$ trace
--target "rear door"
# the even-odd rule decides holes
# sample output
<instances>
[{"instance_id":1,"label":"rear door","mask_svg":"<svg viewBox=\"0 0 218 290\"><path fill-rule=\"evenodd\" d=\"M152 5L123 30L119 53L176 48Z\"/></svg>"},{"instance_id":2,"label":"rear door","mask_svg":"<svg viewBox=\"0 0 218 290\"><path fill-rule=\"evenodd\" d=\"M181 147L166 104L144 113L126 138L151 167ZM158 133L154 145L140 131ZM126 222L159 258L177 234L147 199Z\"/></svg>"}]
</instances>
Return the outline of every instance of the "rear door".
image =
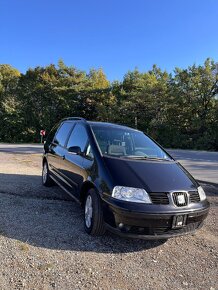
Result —
<instances>
[{"instance_id":1,"label":"rear door","mask_svg":"<svg viewBox=\"0 0 218 290\"><path fill-rule=\"evenodd\" d=\"M84 167L83 169L84 157L81 155L77 155L73 153L67 152L70 147L76 146L80 147L81 151L81 152L85 154L87 148L88 142L88 136L85 128L82 124L78 123L77 123L74 128L70 135L65 149L64 158L61 162L61 174L64 176L66 183L67 188L78 198L79 196L79 189L83 182L84 176Z\"/></svg>"}]
</instances>

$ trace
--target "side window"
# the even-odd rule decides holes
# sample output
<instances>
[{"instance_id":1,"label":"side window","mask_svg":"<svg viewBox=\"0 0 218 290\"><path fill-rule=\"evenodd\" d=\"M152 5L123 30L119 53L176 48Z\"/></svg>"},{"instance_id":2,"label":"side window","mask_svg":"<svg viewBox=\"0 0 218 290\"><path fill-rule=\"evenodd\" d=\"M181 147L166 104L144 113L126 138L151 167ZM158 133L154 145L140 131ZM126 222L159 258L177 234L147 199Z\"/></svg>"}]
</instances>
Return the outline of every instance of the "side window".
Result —
<instances>
[{"instance_id":1,"label":"side window","mask_svg":"<svg viewBox=\"0 0 218 290\"><path fill-rule=\"evenodd\" d=\"M84 152L85 149L88 141L88 136L86 130L82 125L78 124L77 123L71 134L67 144L67 148L69 148L73 146L78 146L80 147L82 152Z\"/></svg>"},{"instance_id":2,"label":"side window","mask_svg":"<svg viewBox=\"0 0 218 290\"><path fill-rule=\"evenodd\" d=\"M56 124L51 130L47 136L46 141L46 143L51 143L52 142L56 132L59 126L59 124Z\"/></svg>"},{"instance_id":3,"label":"side window","mask_svg":"<svg viewBox=\"0 0 218 290\"><path fill-rule=\"evenodd\" d=\"M64 124L63 122L57 133L55 137L55 143L60 144L58 145L64 146L67 138L71 129L72 129L73 123L71 122L65 122Z\"/></svg>"}]
</instances>

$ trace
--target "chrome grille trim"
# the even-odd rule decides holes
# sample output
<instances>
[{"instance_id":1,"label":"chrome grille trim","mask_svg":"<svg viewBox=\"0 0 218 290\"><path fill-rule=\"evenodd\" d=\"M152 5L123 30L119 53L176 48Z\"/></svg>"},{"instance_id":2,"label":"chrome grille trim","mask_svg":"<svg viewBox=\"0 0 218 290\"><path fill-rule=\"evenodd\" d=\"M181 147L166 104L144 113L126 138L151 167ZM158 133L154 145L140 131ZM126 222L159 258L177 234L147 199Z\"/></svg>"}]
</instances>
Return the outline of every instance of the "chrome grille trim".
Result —
<instances>
[{"instance_id":1,"label":"chrome grille trim","mask_svg":"<svg viewBox=\"0 0 218 290\"><path fill-rule=\"evenodd\" d=\"M193 191L189 191L188 194L189 192L189 199L190 203L196 203L200 202L200 198L199 194L197 190Z\"/></svg>"},{"instance_id":2,"label":"chrome grille trim","mask_svg":"<svg viewBox=\"0 0 218 290\"><path fill-rule=\"evenodd\" d=\"M167 193L163 192L162 193L160 192L153 192L149 193L149 195L153 204L169 204L169 198Z\"/></svg>"},{"instance_id":3,"label":"chrome grille trim","mask_svg":"<svg viewBox=\"0 0 218 290\"><path fill-rule=\"evenodd\" d=\"M172 200L175 206L180 207L187 206L189 203L189 195L187 191L176 191L171 193ZM179 202L179 196L184 196L184 202L182 203Z\"/></svg>"}]
</instances>

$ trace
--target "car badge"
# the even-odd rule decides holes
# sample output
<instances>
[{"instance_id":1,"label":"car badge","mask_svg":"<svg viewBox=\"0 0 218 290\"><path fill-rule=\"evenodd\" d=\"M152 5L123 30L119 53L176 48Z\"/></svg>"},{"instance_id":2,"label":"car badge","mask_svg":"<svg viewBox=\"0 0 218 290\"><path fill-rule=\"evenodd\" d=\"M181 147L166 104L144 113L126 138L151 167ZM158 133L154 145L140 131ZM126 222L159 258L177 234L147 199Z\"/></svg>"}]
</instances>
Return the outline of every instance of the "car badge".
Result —
<instances>
[{"instance_id":1,"label":"car badge","mask_svg":"<svg viewBox=\"0 0 218 290\"><path fill-rule=\"evenodd\" d=\"M184 204L186 203L184 193L183 195L179 195L177 196L177 200L178 204L181 204L179 205Z\"/></svg>"}]
</instances>

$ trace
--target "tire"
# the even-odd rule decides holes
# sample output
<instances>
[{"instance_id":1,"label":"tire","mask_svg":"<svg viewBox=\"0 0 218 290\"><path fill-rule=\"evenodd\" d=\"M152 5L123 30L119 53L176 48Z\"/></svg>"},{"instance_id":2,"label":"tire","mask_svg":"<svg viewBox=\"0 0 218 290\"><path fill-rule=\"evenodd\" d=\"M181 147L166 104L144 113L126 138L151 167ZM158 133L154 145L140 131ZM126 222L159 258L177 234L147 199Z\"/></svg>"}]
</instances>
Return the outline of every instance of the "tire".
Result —
<instances>
[{"instance_id":1,"label":"tire","mask_svg":"<svg viewBox=\"0 0 218 290\"><path fill-rule=\"evenodd\" d=\"M48 165L46 161L43 163L42 174L42 184L47 187L49 187L53 185L54 185L54 183L50 176Z\"/></svg>"},{"instance_id":2,"label":"tire","mask_svg":"<svg viewBox=\"0 0 218 290\"><path fill-rule=\"evenodd\" d=\"M84 205L84 224L85 230L89 235L96 236L100 236L104 234L105 232L105 227L101 202L100 198L98 194L94 189L90 189L86 195Z\"/></svg>"}]
</instances>

